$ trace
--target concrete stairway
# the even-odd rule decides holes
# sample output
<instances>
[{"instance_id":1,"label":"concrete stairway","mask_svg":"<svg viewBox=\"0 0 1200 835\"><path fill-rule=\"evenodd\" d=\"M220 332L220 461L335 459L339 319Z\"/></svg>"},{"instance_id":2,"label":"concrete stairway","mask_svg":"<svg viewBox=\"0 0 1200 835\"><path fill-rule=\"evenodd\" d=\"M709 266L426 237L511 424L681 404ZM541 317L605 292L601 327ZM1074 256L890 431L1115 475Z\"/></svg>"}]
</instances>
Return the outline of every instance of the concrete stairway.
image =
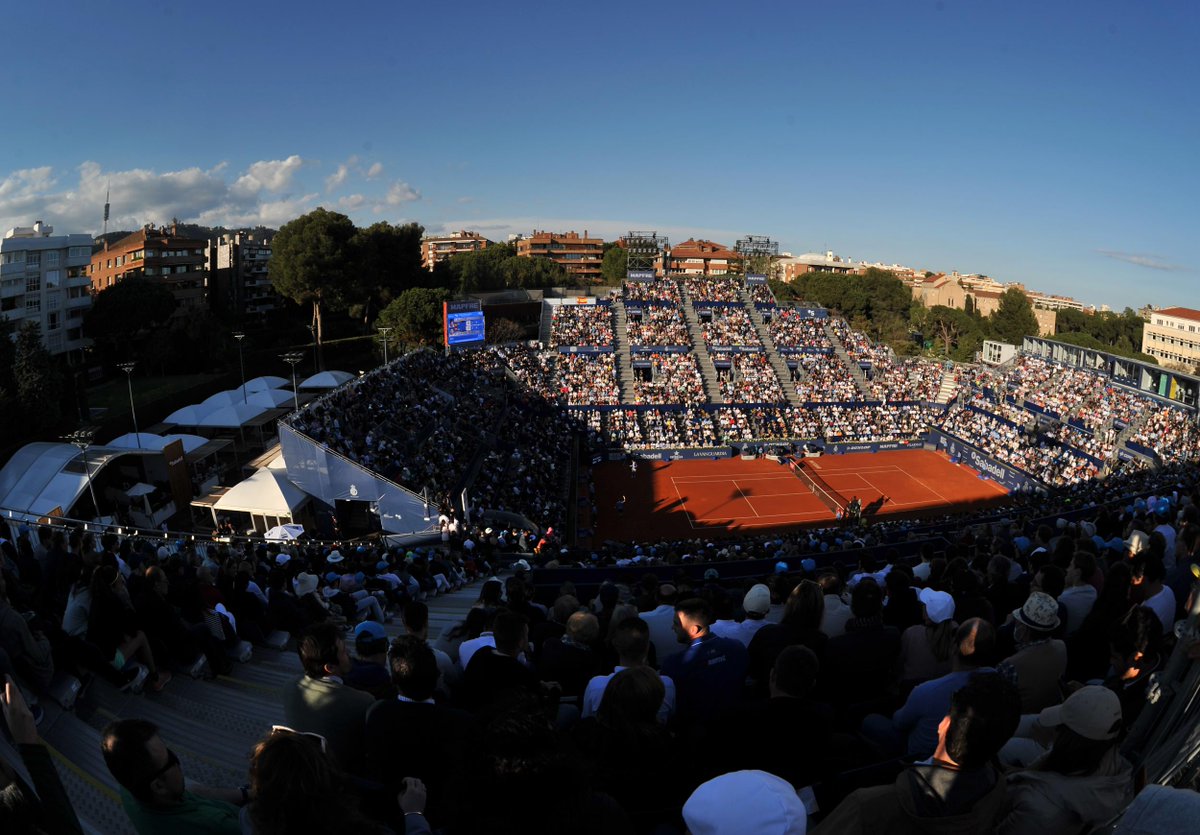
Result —
<instances>
[{"instance_id":1,"label":"concrete stairway","mask_svg":"<svg viewBox=\"0 0 1200 835\"><path fill-rule=\"evenodd\" d=\"M683 295L683 303L682 310L694 354L696 358L703 380L709 401L717 404L726 402L721 393L716 370L708 353L704 340L698 317L692 304L686 283L680 285Z\"/></svg>"},{"instance_id":2,"label":"concrete stairway","mask_svg":"<svg viewBox=\"0 0 1200 835\"><path fill-rule=\"evenodd\" d=\"M746 299L746 309L759 337L766 349L767 355L784 391L789 405L801 409L803 402L796 391L791 372L770 335L769 328L759 311ZM745 300L749 295L744 288L740 291Z\"/></svg>"},{"instance_id":3,"label":"concrete stairway","mask_svg":"<svg viewBox=\"0 0 1200 835\"><path fill-rule=\"evenodd\" d=\"M630 348L627 330L628 318L623 300L618 298L614 300L612 307L614 335L614 358L620 393L621 402L631 404L635 402L634 378Z\"/></svg>"},{"instance_id":4,"label":"concrete stairway","mask_svg":"<svg viewBox=\"0 0 1200 835\"><path fill-rule=\"evenodd\" d=\"M939 404L945 404L950 402L958 393L958 386L955 382L955 373L953 368L944 369L938 392L935 398L935 402Z\"/></svg>"},{"instance_id":5,"label":"concrete stairway","mask_svg":"<svg viewBox=\"0 0 1200 835\"><path fill-rule=\"evenodd\" d=\"M543 301L539 326L539 340L544 346L549 346L552 329L552 319L554 307Z\"/></svg>"},{"instance_id":6,"label":"concrete stairway","mask_svg":"<svg viewBox=\"0 0 1200 835\"><path fill-rule=\"evenodd\" d=\"M86 833L133 835L134 830L121 807L117 785L106 768L100 749L101 732L114 719L144 718L157 724L167 745L178 755L188 783L230 788L246 783L252 747L276 724L283 723L281 692L303 673L293 644L281 651L256 647L249 663L235 665L230 675L203 682L178 673L161 693L134 694L122 692L102 680L92 679L71 711L64 711L48 699L40 700L46 715L38 731L52 756L72 804ZM463 618L478 598L481 582L477 581L457 592L429 599L431 641ZM384 626L390 638L404 633L398 621Z\"/></svg>"},{"instance_id":7,"label":"concrete stairway","mask_svg":"<svg viewBox=\"0 0 1200 835\"><path fill-rule=\"evenodd\" d=\"M860 392L864 398L870 398L870 390L864 373L857 363L849 355L844 344L835 331L827 322L823 322L822 326L826 335L834 347L834 353L844 365L854 380Z\"/></svg>"}]
</instances>

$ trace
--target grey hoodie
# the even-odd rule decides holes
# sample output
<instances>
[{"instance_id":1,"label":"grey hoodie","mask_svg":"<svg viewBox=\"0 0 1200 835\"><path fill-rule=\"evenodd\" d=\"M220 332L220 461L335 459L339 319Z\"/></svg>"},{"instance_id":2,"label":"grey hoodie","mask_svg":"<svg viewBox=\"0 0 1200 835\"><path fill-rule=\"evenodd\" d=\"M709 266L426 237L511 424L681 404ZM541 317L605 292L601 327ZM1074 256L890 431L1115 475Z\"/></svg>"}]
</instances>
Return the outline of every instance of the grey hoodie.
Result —
<instances>
[{"instance_id":1,"label":"grey hoodie","mask_svg":"<svg viewBox=\"0 0 1200 835\"><path fill-rule=\"evenodd\" d=\"M1113 818L1130 803L1133 795L1132 767L1113 746L1102 759L1096 770L1091 775L1069 776L1054 772L1036 770L1041 760L1036 761L1031 767L1008 775L1007 805L996 829L997 835L1037 835L1079 831L1086 825L1105 823Z\"/></svg>"}]
</instances>

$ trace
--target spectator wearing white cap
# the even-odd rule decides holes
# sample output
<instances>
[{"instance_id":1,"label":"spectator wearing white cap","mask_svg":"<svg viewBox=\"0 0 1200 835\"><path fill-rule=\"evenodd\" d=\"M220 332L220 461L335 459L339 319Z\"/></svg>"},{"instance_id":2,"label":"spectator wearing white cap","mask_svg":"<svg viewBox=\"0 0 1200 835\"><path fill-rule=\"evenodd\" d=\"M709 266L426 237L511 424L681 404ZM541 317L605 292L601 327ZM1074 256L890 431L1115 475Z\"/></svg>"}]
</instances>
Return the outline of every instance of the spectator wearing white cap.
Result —
<instances>
[{"instance_id":1,"label":"spectator wearing white cap","mask_svg":"<svg viewBox=\"0 0 1200 835\"><path fill-rule=\"evenodd\" d=\"M927 588L921 590L918 596L922 607L923 623L912 625L901 634L900 677L901 682L917 683L936 678L949 673L951 669L954 638L958 625L954 620L955 600L949 593Z\"/></svg>"},{"instance_id":2,"label":"spectator wearing white cap","mask_svg":"<svg viewBox=\"0 0 1200 835\"><path fill-rule=\"evenodd\" d=\"M746 616L742 622L724 620L713 622L712 631L719 636L737 640L747 647L755 634L769 622L765 619L771 608L771 597L769 588L763 584L755 584L744 596L742 606Z\"/></svg>"},{"instance_id":3,"label":"spectator wearing white cap","mask_svg":"<svg viewBox=\"0 0 1200 835\"><path fill-rule=\"evenodd\" d=\"M1013 611L1012 615L1016 623L1014 635L1018 650L1000 664L999 671L1016 683L1021 695L1021 712L1026 714L1038 712L1061 701L1060 681L1066 669L1067 655L1065 642L1051 637L1060 624L1057 601L1047 593L1035 591L1031 593L1022 607Z\"/></svg>"},{"instance_id":4,"label":"spectator wearing white cap","mask_svg":"<svg viewBox=\"0 0 1200 835\"><path fill-rule=\"evenodd\" d=\"M999 835L1021 835L1028 833L1084 831L1110 820L1127 806L1133 795L1132 767L1118 752L1123 724L1119 697L1105 686L1085 686L1075 692L1064 703L1043 710L1036 721L1044 728L1054 730L1053 746L1026 769L1008 775L1006 809L995 830Z\"/></svg>"},{"instance_id":5,"label":"spectator wearing white cap","mask_svg":"<svg viewBox=\"0 0 1200 835\"><path fill-rule=\"evenodd\" d=\"M720 776L701 784L686 801L683 808L683 818L691 835L741 835L748 832L757 835L803 835L807 830L807 813L793 786L780 778L762 771L739 771Z\"/></svg>"}]
</instances>

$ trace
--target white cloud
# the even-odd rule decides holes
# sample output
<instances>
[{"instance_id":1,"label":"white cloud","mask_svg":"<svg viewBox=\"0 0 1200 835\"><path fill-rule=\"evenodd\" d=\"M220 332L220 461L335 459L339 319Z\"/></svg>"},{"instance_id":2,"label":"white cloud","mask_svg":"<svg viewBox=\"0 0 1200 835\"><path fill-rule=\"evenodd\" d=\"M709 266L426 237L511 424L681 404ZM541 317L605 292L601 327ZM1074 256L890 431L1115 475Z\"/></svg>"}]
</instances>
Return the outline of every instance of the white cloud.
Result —
<instances>
[{"instance_id":1,"label":"white cloud","mask_svg":"<svg viewBox=\"0 0 1200 835\"><path fill-rule=\"evenodd\" d=\"M1188 268L1171 263L1157 255L1133 253L1120 251L1104 250L1097 250L1098 253L1108 258L1125 262L1133 265L1161 271L1180 271Z\"/></svg>"},{"instance_id":2,"label":"white cloud","mask_svg":"<svg viewBox=\"0 0 1200 835\"><path fill-rule=\"evenodd\" d=\"M345 164L339 164L335 172L325 179L325 187L326 193L331 193L344 183L349 173L349 167Z\"/></svg>"},{"instance_id":3,"label":"white cloud","mask_svg":"<svg viewBox=\"0 0 1200 835\"><path fill-rule=\"evenodd\" d=\"M385 200L387 205L392 206L397 206L407 202L419 200L421 196L420 193L413 188L407 183L400 181L396 181L389 188Z\"/></svg>"},{"instance_id":4,"label":"white cloud","mask_svg":"<svg viewBox=\"0 0 1200 835\"><path fill-rule=\"evenodd\" d=\"M366 170L366 178L370 180L379 177L383 171L383 164L379 162L375 162Z\"/></svg>"},{"instance_id":5,"label":"white cloud","mask_svg":"<svg viewBox=\"0 0 1200 835\"><path fill-rule=\"evenodd\" d=\"M280 192L289 187L295 174L306 163L299 155L292 155L283 160L258 161L252 164L243 175L236 180L232 188L234 192L247 196L255 195L264 190L275 193Z\"/></svg>"},{"instance_id":6,"label":"white cloud","mask_svg":"<svg viewBox=\"0 0 1200 835\"><path fill-rule=\"evenodd\" d=\"M375 214L375 218L359 217L360 222L394 216L398 207L422 197L417 189L403 181L394 181L385 191L381 185L373 187L373 192L343 194L354 177L365 174L357 158L350 157L322 182L309 161L295 154L284 159L257 161L238 171L222 161L207 169L198 166L169 171L140 168L110 171L94 160L81 163L74 172L48 166L0 172L0 231L42 220L54 226L58 232L98 233L102 226L106 191L111 191L109 230L136 229L147 223L165 224L173 220L231 227L261 224L278 227L324 202L346 213Z\"/></svg>"}]
</instances>

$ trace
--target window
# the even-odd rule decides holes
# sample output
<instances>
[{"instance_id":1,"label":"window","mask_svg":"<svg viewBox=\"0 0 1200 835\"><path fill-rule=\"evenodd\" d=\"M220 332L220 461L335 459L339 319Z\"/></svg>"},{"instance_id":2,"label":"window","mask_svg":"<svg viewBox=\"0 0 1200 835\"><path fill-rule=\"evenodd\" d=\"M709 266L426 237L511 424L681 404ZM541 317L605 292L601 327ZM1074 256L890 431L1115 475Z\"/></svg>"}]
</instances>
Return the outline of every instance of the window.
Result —
<instances>
[{"instance_id":1,"label":"window","mask_svg":"<svg viewBox=\"0 0 1200 835\"><path fill-rule=\"evenodd\" d=\"M50 334L47 341L48 349L51 353L57 353L63 350L62 333Z\"/></svg>"},{"instance_id":2,"label":"window","mask_svg":"<svg viewBox=\"0 0 1200 835\"><path fill-rule=\"evenodd\" d=\"M59 264L60 256L60 252L57 250L47 250L45 253L45 264L48 266L56 266Z\"/></svg>"},{"instance_id":3,"label":"window","mask_svg":"<svg viewBox=\"0 0 1200 835\"><path fill-rule=\"evenodd\" d=\"M41 287L41 279L39 275L34 275L27 278L26 283L26 293L35 293L40 291Z\"/></svg>"},{"instance_id":4,"label":"window","mask_svg":"<svg viewBox=\"0 0 1200 835\"><path fill-rule=\"evenodd\" d=\"M27 314L33 312L40 312L41 308L41 298L37 295L27 295L25 298L25 309Z\"/></svg>"},{"instance_id":5,"label":"window","mask_svg":"<svg viewBox=\"0 0 1200 835\"><path fill-rule=\"evenodd\" d=\"M60 326L59 314L55 312L48 313L47 322L47 330L57 330Z\"/></svg>"},{"instance_id":6,"label":"window","mask_svg":"<svg viewBox=\"0 0 1200 835\"><path fill-rule=\"evenodd\" d=\"M139 260L143 260L145 254L145 250L138 250L133 252L130 258L135 261Z\"/></svg>"},{"instance_id":7,"label":"window","mask_svg":"<svg viewBox=\"0 0 1200 835\"><path fill-rule=\"evenodd\" d=\"M75 246L73 247L69 247L68 252L68 258L73 258L86 257L90 256L90 247L84 246Z\"/></svg>"},{"instance_id":8,"label":"window","mask_svg":"<svg viewBox=\"0 0 1200 835\"><path fill-rule=\"evenodd\" d=\"M48 295L47 304L48 309L52 310L56 310L60 307L61 301L61 293L52 293Z\"/></svg>"},{"instance_id":9,"label":"window","mask_svg":"<svg viewBox=\"0 0 1200 835\"><path fill-rule=\"evenodd\" d=\"M47 289L54 289L58 287L60 283L60 271L56 269L54 270L46 270L45 275L46 285Z\"/></svg>"},{"instance_id":10,"label":"window","mask_svg":"<svg viewBox=\"0 0 1200 835\"><path fill-rule=\"evenodd\" d=\"M26 259L26 253L23 249L18 251L12 251L3 253L2 262L4 264L24 263Z\"/></svg>"}]
</instances>

